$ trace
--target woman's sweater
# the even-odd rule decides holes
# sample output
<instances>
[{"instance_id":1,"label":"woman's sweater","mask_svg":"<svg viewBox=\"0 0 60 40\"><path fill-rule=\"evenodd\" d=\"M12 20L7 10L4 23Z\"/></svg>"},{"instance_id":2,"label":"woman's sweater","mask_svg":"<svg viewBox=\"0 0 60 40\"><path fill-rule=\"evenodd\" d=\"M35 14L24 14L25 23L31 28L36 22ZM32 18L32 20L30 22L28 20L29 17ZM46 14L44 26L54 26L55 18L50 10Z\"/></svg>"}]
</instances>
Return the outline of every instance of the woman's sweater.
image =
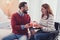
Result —
<instances>
[{"instance_id":1,"label":"woman's sweater","mask_svg":"<svg viewBox=\"0 0 60 40\"><path fill-rule=\"evenodd\" d=\"M50 18L46 19L47 16L43 16L45 17L41 18L40 23L40 25L45 26L41 28L43 29L42 30L47 32L54 31L55 31L54 22L54 15L53 17L50 13L49 16L49 17Z\"/></svg>"}]
</instances>

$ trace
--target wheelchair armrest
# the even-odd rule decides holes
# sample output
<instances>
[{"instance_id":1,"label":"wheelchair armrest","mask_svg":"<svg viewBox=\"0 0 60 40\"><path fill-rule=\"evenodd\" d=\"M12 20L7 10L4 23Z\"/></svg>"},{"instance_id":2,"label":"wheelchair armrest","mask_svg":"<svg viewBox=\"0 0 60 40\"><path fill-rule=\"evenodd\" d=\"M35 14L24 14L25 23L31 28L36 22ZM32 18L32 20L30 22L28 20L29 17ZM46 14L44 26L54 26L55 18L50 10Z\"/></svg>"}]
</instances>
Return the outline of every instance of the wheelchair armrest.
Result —
<instances>
[{"instance_id":1,"label":"wheelchair armrest","mask_svg":"<svg viewBox=\"0 0 60 40\"><path fill-rule=\"evenodd\" d=\"M59 31L58 30L50 32L52 34L58 35L59 33Z\"/></svg>"}]
</instances>

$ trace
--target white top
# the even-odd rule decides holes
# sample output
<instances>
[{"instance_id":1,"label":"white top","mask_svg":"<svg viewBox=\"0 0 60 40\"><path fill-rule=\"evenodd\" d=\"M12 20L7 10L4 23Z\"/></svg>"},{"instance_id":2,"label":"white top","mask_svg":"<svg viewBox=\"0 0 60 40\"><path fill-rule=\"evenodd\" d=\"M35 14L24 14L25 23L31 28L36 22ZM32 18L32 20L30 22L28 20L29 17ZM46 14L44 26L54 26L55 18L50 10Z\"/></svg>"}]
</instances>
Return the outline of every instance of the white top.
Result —
<instances>
[{"instance_id":1,"label":"white top","mask_svg":"<svg viewBox=\"0 0 60 40\"><path fill-rule=\"evenodd\" d=\"M43 29L42 30L47 32L54 31L55 31L54 22L54 16L53 16L50 14L48 19L45 18L48 16L44 16L40 21L40 25L45 26L41 28Z\"/></svg>"}]
</instances>

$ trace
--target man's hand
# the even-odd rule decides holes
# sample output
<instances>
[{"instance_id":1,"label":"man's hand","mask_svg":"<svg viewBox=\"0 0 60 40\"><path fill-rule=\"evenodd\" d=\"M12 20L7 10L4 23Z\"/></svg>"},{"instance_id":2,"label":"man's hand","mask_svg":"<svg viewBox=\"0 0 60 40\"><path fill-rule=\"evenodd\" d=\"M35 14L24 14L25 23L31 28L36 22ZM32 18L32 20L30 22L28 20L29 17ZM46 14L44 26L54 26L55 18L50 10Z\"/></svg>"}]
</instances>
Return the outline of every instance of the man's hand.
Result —
<instances>
[{"instance_id":1,"label":"man's hand","mask_svg":"<svg viewBox=\"0 0 60 40\"><path fill-rule=\"evenodd\" d=\"M28 28L33 27L29 25L31 24L27 24L26 23L25 28Z\"/></svg>"}]
</instances>

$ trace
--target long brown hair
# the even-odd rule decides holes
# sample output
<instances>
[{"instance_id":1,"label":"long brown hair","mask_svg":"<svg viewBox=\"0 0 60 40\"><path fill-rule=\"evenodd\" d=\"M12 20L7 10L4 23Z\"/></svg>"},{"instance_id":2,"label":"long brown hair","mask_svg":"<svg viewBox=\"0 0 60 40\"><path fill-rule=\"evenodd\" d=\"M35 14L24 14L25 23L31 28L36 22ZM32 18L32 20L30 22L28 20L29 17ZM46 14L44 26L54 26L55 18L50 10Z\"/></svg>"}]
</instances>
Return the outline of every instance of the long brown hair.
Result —
<instances>
[{"instance_id":1,"label":"long brown hair","mask_svg":"<svg viewBox=\"0 0 60 40\"><path fill-rule=\"evenodd\" d=\"M47 16L46 20L47 19L49 18L49 14L51 14L53 16L52 10L51 9L49 5L48 4L44 4L41 6L47 10L46 14ZM44 14L42 14L42 19L44 16Z\"/></svg>"}]
</instances>

